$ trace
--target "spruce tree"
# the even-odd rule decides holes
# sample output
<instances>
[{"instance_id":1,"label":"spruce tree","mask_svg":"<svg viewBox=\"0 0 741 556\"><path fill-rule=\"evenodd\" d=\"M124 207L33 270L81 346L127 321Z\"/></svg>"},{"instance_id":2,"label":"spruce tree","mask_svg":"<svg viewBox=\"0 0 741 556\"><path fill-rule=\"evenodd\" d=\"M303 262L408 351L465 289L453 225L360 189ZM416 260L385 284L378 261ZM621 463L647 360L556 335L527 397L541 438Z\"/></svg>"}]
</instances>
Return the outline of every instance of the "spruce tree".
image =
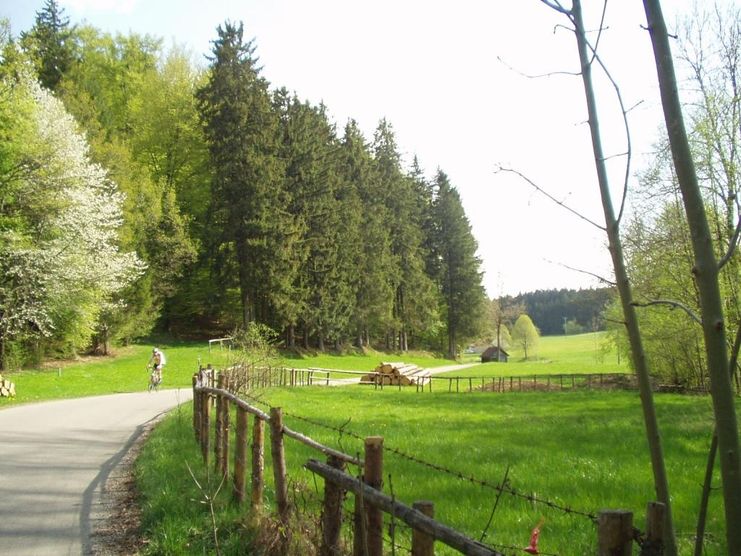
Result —
<instances>
[{"instance_id":1,"label":"spruce tree","mask_svg":"<svg viewBox=\"0 0 741 556\"><path fill-rule=\"evenodd\" d=\"M243 40L243 25L227 22L217 29L218 38L214 42L209 79L197 94L213 169L211 209L211 224L214 230L214 250L224 254L221 271L236 271L241 310L241 321L244 326L258 318L265 319L269 313L270 274L267 269L283 236L275 226L280 223L271 212L285 202L281 185L283 169L278 156L278 121L271 104L267 81L261 77L253 42Z\"/></svg>"},{"instance_id":2,"label":"spruce tree","mask_svg":"<svg viewBox=\"0 0 741 556\"><path fill-rule=\"evenodd\" d=\"M22 42L33 54L36 62L38 78L41 85L50 90L55 90L59 84L63 76L69 69L73 62L73 54L72 33L69 27L69 18L64 16L64 11L59 5L57 0L46 0L42 9L36 13L35 24L29 33L22 34Z\"/></svg>"},{"instance_id":3,"label":"spruce tree","mask_svg":"<svg viewBox=\"0 0 741 556\"><path fill-rule=\"evenodd\" d=\"M394 293L394 329L389 331L388 347L395 347L403 351L408 349L410 335L427 327L434 319L434 285L425 272L425 259L422 247L421 215L418 210L418 204L413 180L403 174L395 137L390 124L383 119L377 128L374 141L374 149L377 172L378 187L382 194L380 198L386 207L393 259L393 267L388 269Z\"/></svg>"},{"instance_id":4,"label":"spruce tree","mask_svg":"<svg viewBox=\"0 0 741 556\"><path fill-rule=\"evenodd\" d=\"M389 273L393 266L390 232L388 225L387 208L379 199L383 192L379 190L379 182L376 178L376 169L369 146L355 120L350 120L345 127L340 152L340 172L346 192L346 206L356 206L359 213L358 224L359 241L355 254L356 295L351 323L351 328L357 347L368 347L372 339L383 335L391 327L394 295Z\"/></svg>"},{"instance_id":5,"label":"spruce tree","mask_svg":"<svg viewBox=\"0 0 741 556\"><path fill-rule=\"evenodd\" d=\"M447 344L448 357L456 358L459 345L467 339L477 336L481 329L486 297L482 284L481 261L476 255L477 245L457 191L450 183L446 174L439 169L435 179L436 196L434 208L435 230L435 252L440 264L439 283L443 298L443 305L447 328Z\"/></svg>"}]
</instances>

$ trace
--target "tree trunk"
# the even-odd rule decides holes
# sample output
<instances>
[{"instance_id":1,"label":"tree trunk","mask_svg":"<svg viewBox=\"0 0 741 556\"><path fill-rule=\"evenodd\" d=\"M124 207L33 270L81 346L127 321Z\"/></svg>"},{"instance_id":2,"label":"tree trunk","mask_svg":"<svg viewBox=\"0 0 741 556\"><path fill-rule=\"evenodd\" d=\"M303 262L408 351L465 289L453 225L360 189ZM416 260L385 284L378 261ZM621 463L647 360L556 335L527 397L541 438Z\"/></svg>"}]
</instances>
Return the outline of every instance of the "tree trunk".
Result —
<instances>
[{"instance_id":1,"label":"tree trunk","mask_svg":"<svg viewBox=\"0 0 741 556\"><path fill-rule=\"evenodd\" d=\"M291 324L287 327L287 346L290 350L295 348L295 325Z\"/></svg>"},{"instance_id":2,"label":"tree trunk","mask_svg":"<svg viewBox=\"0 0 741 556\"><path fill-rule=\"evenodd\" d=\"M712 238L685 128L669 42L660 2L656 0L643 0L655 58L664 114L672 155L691 235L694 259L693 272L699 293L703 330L718 441L726 523L727 550L729 554L741 554L741 482L741 460L739 454L739 434L727 348L726 327L718 278L719 266L714 253Z\"/></svg>"},{"instance_id":3,"label":"tree trunk","mask_svg":"<svg viewBox=\"0 0 741 556\"><path fill-rule=\"evenodd\" d=\"M242 323L245 328L252 321L250 291L249 276L248 270L249 268L246 240L237 240L236 251L237 249L239 283L240 289L240 297L242 313Z\"/></svg>"},{"instance_id":4,"label":"tree trunk","mask_svg":"<svg viewBox=\"0 0 741 556\"><path fill-rule=\"evenodd\" d=\"M591 73L591 64L593 60L587 46L587 41L581 11L580 0L574 0L572 12L581 66L581 72L586 99L593 150L611 256L622 307L635 370L637 375L657 497L666 506L665 520L665 549L667 556L674 556L677 552L667 477L662 445L650 381L649 371L643 346L635 308L632 304L632 293L624 260L619 231L619 223L616 219L612 204L605 160L602 148L596 102Z\"/></svg>"}]
</instances>

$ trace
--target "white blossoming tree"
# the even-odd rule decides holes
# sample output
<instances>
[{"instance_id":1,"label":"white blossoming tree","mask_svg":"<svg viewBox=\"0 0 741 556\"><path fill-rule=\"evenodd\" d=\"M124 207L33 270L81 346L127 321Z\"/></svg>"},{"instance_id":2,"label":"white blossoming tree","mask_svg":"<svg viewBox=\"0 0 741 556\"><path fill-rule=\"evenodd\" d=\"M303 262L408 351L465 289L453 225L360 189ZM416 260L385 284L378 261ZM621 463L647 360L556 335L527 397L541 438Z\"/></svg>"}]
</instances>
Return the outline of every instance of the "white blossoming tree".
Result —
<instances>
[{"instance_id":1,"label":"white blossoming tree","mask_svg":"<svg viewBox=\"0 0 741 556\"><path fill-rule=\"evenodd\" d=\"M16 193L7 196L0 190L0 221L13 224L0 227L0 264L4 272L0 282L0 314L4 323L0 330L0 345L40 335L50 338L59 350L74 350L88 345L102 311L117 303L116 295L143 273L144 265L135 253L122 253L118 246L118 231L122 223L123 196L101 166L90 161L87 142L60 101L27 76L5 87L21 88L12 98L28 98L32 107L25 137L15 137L17 166L23 170L11 176L0 176L0 187Z\"/></svg>"}]
</instances>

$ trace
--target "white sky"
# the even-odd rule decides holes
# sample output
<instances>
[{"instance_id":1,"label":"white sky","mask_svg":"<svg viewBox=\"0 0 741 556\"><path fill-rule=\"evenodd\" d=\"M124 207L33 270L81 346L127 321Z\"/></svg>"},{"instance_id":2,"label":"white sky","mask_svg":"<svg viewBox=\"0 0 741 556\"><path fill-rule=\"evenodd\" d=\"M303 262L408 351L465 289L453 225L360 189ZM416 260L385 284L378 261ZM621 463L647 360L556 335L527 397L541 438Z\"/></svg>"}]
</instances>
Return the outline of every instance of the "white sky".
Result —
<instances>
[{"instance_id":1,"label":"white sky","mask_svg":"<svg viewBox=\"0 0 741 556\"><path fill-rule=\"evenodd\" d=\"M340 132L349 117L357 120L369 141L379 120L385 117L393 125L400 150L408 162L415 153L429 178L441 167L460 193L483 259L484 283L490 296L521 293L538 289L591 287L599 284L589 275L564 268L571 267L610 278L611 267L604 233L550 202L514 174L494 173L498 165L516 169L599 224L603 219L597 188L581 78L552 72L578 71L578 58L572 33L556 26L568 21L537 0L373 0L59 0L72 23L87 22L108 32L150 34L186 47L204 64L218 25L227 20L244 22L246 37L255 39L264 74L274 87L284 86L313 103L324 101ZM651 47L641 0L610 1L600 51L619 86L626 106L638 105L630 114L635 174L656 138L662 119ZM602 126L605 155L617 155L625 151L624 135L612 92L602 87L599 99L605 105ZM0 17L9 17L14 35L30 28L44 0L3 0ZM692 8L690 0L663 1L668 26ZM625 171L620 157L610 161L612 188L619 193ZM600 12L585 12L587 27L597 29ZM585 8L601 9L602 2L584 1ZM539 79L523 76L552 74Z\"/></svg>"}]
</instances>

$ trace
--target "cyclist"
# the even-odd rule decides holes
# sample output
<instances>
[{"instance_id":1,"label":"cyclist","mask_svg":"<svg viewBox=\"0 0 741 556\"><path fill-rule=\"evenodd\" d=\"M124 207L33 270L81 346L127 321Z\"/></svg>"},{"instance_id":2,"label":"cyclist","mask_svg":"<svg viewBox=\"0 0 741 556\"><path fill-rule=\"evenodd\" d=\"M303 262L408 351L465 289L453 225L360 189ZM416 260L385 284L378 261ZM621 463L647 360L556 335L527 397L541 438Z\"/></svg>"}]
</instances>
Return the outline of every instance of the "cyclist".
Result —
<instances>
[{"instance_id":1,"label":"cyclist","mask_svg":"<svg viewBox=\"0 0 741 556\"><path fill-rule=\"evenodd\" d=\"M155 347L152 352L152 355L148 363L148 367L152 369L150 377L150 390L158 387L162 380L162 369L166 362L164 353L159 349Z\"/></svg>"}]
</instances>

